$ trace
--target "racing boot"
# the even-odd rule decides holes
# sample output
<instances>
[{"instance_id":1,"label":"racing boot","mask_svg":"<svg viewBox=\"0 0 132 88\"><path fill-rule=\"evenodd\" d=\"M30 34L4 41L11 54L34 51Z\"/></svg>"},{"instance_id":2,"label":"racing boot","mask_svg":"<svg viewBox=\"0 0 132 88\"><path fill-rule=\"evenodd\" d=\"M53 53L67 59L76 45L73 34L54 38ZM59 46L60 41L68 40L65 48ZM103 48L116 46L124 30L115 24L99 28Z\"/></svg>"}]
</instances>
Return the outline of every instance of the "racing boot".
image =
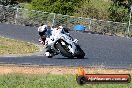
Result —
<instances>
[{"instance_id":1,"label":"racing boot","mask_svg":"<svg viewBox=\"0 0 132 88\"><path fill-rule=\"evenodd\" d=\"M59 53L57 53L52 49L50 49L45 52L45 56L49 57L47 58L52 58L54 56L58 54Z\"/></svg>"},{"instance_id":2,"label":"racing boot","mask_svg":"<svg viewBox=\"0 0 132 88\"><path fill-rule=\"evenodd\" d=\"M45 56L49 58L52 58L53 56L54 55L49 52L45 52Z\"/></svg>"}]
</instances>

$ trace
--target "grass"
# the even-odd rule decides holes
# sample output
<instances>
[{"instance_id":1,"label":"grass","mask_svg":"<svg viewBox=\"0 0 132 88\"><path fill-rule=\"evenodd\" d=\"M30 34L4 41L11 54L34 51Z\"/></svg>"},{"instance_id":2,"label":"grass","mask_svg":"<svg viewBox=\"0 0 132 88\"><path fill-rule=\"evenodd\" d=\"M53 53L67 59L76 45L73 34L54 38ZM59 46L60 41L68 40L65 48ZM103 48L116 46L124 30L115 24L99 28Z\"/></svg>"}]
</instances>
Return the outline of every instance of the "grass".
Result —
<instances>
[{"instance_id":1,"label":"grass","mask_svg":"<svg viewBox=\"0 0 132 88\"><path fill-rule=\"evenodd\" d=\"M4 55L17 54L24 54L31 53L35 52L39 50L38 47L33 44L22 41L10 39L6 38L0 37L0 55Z\"/></svg>"},{"instance_id":2,"label":"grass","mask_svg":"<svg viewBox=\"0 0 132 88\"><path fill-rule=\"evenodd\" d=\"M22 74L8 74L4 75L0 75L0 88L132 88L132 83L126 84L88 84L82 85L82 86L77 84L76 81L76 76L74 75L53 75L49 74L39 75L30 75L24 74L26 75Z\"/></svg>"}]
</instances>

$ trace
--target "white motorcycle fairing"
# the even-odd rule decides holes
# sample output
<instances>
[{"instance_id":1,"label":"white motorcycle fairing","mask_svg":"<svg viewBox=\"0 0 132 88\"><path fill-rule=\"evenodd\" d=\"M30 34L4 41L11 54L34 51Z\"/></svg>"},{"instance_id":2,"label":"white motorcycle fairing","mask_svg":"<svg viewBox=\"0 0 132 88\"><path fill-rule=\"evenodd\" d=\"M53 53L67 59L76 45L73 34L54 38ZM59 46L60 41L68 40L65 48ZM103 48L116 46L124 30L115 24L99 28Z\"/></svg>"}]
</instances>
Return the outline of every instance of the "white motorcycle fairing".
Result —
<instances>
[{"instance_id":1,"label":"white motorcycle fairing","mask_svg":"<svg viewBox=\"0 0 132 88\"><path fill-rule=\"evenodd\" d=\"M76 48L75 43L73 39L70 35L69 33L64 33L63 34L62 29L57 29L59 30L53 29L52 28L53 32L52 30L52 35L48 38L46 40L47 44L53 46L56 41L60 39L63 39L64 41L61 41L62 45L65 45L64 40L65 41L70 45L68 45L68 49L69 48L71 53L74 54ZM76 38L75 40L77 40Z\"/></svg>"},{"instance_id":2,"label":"white motorcycle fairing","mask_svg":"<svg viewBox=\"0 0 132 88\"><path fill-rule=\"evenodd\" d=\"M46 38L46 45L50 46L50 48L51 48L57 52L61 53L59 52L61 52L58 48L57 50L55 46L57 42L58 44L58 40L60 44L61 42L62 47L66 47L65 46L67 47L67 52L71 54L70 56L71 58L71 55L74 57L78 49L77 50L77 46L79 46L77 42L79 41L77 39L73 39L70 35L71 34L67 33L62 29L52 29L52 35L48 38ZM81 52L83 52L83 57L85 55L84 52L81 50ZM78 48L81 49L80 47ZM65 56L64 54L63 56ZM81 56L80 58L82 58Z\"/></svg>"}]
</instances>

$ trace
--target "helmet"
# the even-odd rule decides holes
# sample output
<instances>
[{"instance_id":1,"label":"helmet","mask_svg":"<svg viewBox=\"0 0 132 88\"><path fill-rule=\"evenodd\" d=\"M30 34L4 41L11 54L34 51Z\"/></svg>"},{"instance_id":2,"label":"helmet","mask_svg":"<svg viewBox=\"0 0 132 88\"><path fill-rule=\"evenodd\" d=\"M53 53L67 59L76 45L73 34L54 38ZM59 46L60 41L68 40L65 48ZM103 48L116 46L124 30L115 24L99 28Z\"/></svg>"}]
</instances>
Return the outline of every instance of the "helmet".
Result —
<instances>
[{"instance_id":1,"label":"helmet","mask_svg":"<svg viewBox=\"0 0 132 88\"><path fill-rule=\"evenodd\" d=\"M47 28L48 26L47 25L43 25L43 28Z\"/></svg>"},{"instance_id":2,"label":"helmet","mask_svg":"<svg viewBox=\"0 0 132 88\"><path fill-rule=\"evenodd\" d=\"M60 26L57 28L62 29L63 29L63 26Z\"/></svg>"},{"instance_id":3,"label":"helmet","mask_svg":"<svg viewBox=\"0 0 132 88\"><path fill-rule=\"evenodd\" d=\"M43 26L45 24L41 23L40 26Z\"/></svg>"},{"instance_id":4,"label":"helmet","mask_svg":"<svg viewBox=\"0 0 132 88\"><path fill-rule=\"evenodd\" d=\"M47 30L48 25L47 27L47 25L43 25L42 28L43 30Z\"/></svg>"},{"instance_id":5,"label":"helmet","mask_svg":"<svg viewBox=\"0 0 132 88\"><path fill-rule=\"evenodd\" d=\"M38 30L39 32L43 32L43 31L47 30L48 25L47 27L47 25L43 25L39 27Z\"/></svg>"}]
</instances>

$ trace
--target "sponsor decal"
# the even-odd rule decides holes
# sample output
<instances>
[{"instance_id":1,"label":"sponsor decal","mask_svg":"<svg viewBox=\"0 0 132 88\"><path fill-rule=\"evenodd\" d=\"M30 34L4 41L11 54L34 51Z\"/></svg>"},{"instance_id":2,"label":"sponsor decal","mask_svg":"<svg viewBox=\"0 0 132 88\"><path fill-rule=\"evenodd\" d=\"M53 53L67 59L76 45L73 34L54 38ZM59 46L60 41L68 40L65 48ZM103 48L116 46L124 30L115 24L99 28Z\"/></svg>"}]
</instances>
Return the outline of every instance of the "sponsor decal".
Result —
<instances>
[{"instance_id":1,"label":"sponsor decal","mask_svg":"<svg viewBox=\"0 0 132 88\"><path fill-rule=\"evenodd\" d=\"M83 84L98 83L130 83L131 79L131 78L130 74L86 74L86 72L81 66L78 70L78 75L77 73L76 79L77 83L81 85Z\"/></svg>"}]
</instances>

